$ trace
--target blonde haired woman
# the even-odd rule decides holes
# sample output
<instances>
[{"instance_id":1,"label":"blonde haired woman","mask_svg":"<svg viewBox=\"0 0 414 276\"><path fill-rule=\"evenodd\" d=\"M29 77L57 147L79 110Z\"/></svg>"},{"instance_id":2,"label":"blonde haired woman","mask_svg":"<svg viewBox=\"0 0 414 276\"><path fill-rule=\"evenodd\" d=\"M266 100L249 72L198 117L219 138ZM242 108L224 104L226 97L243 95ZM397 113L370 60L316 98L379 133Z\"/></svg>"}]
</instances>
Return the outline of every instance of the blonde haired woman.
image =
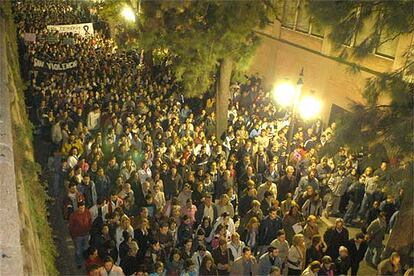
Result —
<instances>
[{"instance_id":1,"label":"blonde haired woman","mask_svg":"<svg viewBox=\"0 0 414 276\"><path fill-rule=\"evenodd\" d=\"M292 245L289 250L288 254L287 263L288 271L288 275L301 275L301 272L304 266L305 258L305 249L304 236L301 234L297 234L293 237L292 241Z\"/></svg>"},{"instance_id":2,"label":"blonde haired woman","mask_svg":"<svg viewBox=\"0 0 414 276\"><path fill-rule=\"evenodd\" d=\"M248 222L243 232L242 232L240 236L240 240L244 242L246 246L248 246L253 250L251 251L255 253L257 252L259 236L259 228L260 224L259 220L255 217L252 217Z\"/></svg>"},{"instance_id":3,"label":"blonde haired woman","mask_svg":"<svg viewBox=\"0 0 414 276\"><path fill-rule=\"evenodd\" d=\"M216 206L217 208L217 215L220 216L224 213L227 213L232 219L234 216L234 209L232 204L229 199L229 196L226 194L222 194L218 203Z\"/></svg>"},{"instance_id":4,"label":"blonde haired woman","mask_svg":"<svg viewBox=\"0 0 414 276\"><path fill-rule=\"evenodd\" d=\"M125 215L123 215L120 220L120 224L116 229L115 237L116 239L116 245L119 250L119 246L123 240L123 231L127 231L133 239L134 237L134 231L132 226L131 225L131 221L129 217Z\"/></svg>"}]
</instances>

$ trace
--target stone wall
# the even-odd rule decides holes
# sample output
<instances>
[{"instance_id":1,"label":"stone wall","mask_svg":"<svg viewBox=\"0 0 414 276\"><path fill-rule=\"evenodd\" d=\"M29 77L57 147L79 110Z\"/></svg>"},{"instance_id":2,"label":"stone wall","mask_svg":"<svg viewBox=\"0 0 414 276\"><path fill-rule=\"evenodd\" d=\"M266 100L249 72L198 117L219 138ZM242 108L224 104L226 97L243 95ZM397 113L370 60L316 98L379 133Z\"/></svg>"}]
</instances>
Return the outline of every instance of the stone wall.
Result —
<instances>
[{"instance_id":1,"label":"stone wall","mask_svg":"<svg viewBox=\"0 0 414 276\"><path fill-rule=\"evenodd\" d=\"M0 219L3 223L0 232L0 250L2 255L0 269L0 275L56 275L55 260L56 253L49 224L47 219L46 194L44 186L39 180L40 167L33 159L32 126L27 117L24 99L24 84L20 76L19 62L16 39L16 30L14 25L9 1L0 1L0 89L1 93L0 100L0 194L3 195L0 208Z\"/></svg>"}]
</instances>

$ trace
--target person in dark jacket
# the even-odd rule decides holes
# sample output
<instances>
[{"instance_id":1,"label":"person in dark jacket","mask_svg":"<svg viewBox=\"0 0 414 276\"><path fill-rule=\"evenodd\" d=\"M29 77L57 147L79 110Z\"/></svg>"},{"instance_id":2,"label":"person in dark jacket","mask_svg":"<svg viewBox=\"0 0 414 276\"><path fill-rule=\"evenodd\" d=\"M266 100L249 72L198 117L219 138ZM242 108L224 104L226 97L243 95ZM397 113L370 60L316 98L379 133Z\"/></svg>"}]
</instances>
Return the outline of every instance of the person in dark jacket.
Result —
<instances>
[{"instance_id":1,"label":"person in dark jacket","mask_svg":"<svg viewBox=\"0 0 414 276\"><path fill-rule=\"evenodd\" d=\"M365 175L361 175L358 181L354 182L348 189L349 201L348 205L346 209L347 210L344 217L344 221L346 225L351 224L352 220L356 218L362 201L364 196L365 190L364 183L365 179Z\"/></svg>"},{"instance_id":2,"label":"person in dark jacket","mask_svg":"<svg viewBox=\"0 0 414 276\"><path fill-rule=\"evenodd\" d=\"M212 221L216 221L218 214L216 205L212 202L212 195L208 194L204 197L204 202L198 206L197 205L197 210L195 215L196 221L196 225L193 227L196 227L201 224L204 217L210 217L211 222ZM209 216L211 216L212 213L212 217Z\"/></svg>"},{"instance_id":3,"label":"person in dark jacket","mask_svg":"<svg viewBox=\"0 0 414 276\"><path fill-rule=\"evenodd\" d=\"M286 175L283 176L280 180L277 186L278 191L277 195L277 199L281 202L286 199L287 193L292 193L294 192L297 185L297 183L296 179L294 175L294 169L291 165L286 168Z\"/></svg>"},{"instance_id":4,"label":"person in dark jacket","mask_svg":"<svg viewBox=\"0 0 414 276\"><path fill-rule=\"evenodd\" d=\"M247 189L247 194L240 198L238 211L240 215L243 215L247 213L252 207L252 203L256 198L257 191L256 190L254 187L254 183L252 188L250 185Z\"/></svg>"},{"instance_id":5,"label":"person in dark jacket","mask_svg":"<svg viewBox=\"0 0 414 276\"><path fill-rule=\"evenodd\" d=\"M339 256L335 261L335 275L348 275L348 272L351 266L351 260L348 254L348 249L344 246L340 246L339 251Z\"/></svg>"},{"instance_id":6,"label":"person in dark jacket","mask_svg":"<svg viewBox=\"0 0 414 276\"><path fill-rule=\"evenodd\" d=\"M370 208L367 213L367 217L365 221L365 227L368 227L371 223L373 221L377 218L380 212L381 212L379 208L380 204L378 201L374 201L373 205Z\"/></svg>"},{"instance_id":7,"label":"person in dark jacket","mask_svg":"<svg viewBox=\"0 0 414 276\"><path fill-rule=\"evenodd\" d=\"M343 221L341 218L337 218L335 222L335 226L327 229L324 235L324 241L325 241L327 245L327 249L326 254L330 256L335 260L338 256L339 252L339 247L347 245L349 237L349 233L347 229L343 226Z\"/></svg>"},{"instance_id":8,"label":"person in dark jacket","mask_svg":"<svg viewBox=\"0 0 414 276\"><path fill-rule=\"evenodd\" d=\"M191 239L192 237L192 231L191 222L190 218L186 215L184 215L182 219L182 222L178 229L178 234L177 232L178 237L178 241L179 245L183 245L183 242L188 239Z\"/></svg>"},{"instance_id":9,"label":"person in dark jacket","mask_svg":"<svg viewBox=\"0 0 414 276\"><path fill-rule=\"evenodd\" d=\"M314 235L312 238L312 245L308 248L307 248L305 256L305 267L313 261L321 261L323 254L323 250L324 246L322 241L322 237L319 235Z\"/></svg>"},{"instance_id":10,"label":"person in dark jacket","mask_svg":"<svg viewBox=\"0 0 414 276\"><path fill-rule=\"evenodd\" d=\"M281 218L277 215L277 211L275 207L272 206L269 210L269 215L263 219L260 225L259 230L259 246L268 246L273 240L277 238L277 233L281 228L282 230L282 222Z\"/></svg>"},{"instance_id":11,"label":"person in dark jacket","mask_svg":"<svg viewBox=\"0 0 414 276\"><path fill-rule=\"evenodd\" d=\"M264 199L259 203L261 203L260 207L263 213L263 216L268 216L269 212L269 208L271 207L273 196L272 192L268 191L265 191L264 195Z\"/></svg>"},{"instance_id":12,"label":"person in dark jacket","mask_svg":"<svg viewBox=\"0 0 414 276\"><path fill-rule=\"evenodd\" d=\"M348 245L346 247L348 248L351 261L351 275L357 275L359 269L359 265L360 263L363 259L367 250L368 246L363 233L359 233L357 234L356 234L355 238L348 241Z\"/></svg>"}]
</instances>

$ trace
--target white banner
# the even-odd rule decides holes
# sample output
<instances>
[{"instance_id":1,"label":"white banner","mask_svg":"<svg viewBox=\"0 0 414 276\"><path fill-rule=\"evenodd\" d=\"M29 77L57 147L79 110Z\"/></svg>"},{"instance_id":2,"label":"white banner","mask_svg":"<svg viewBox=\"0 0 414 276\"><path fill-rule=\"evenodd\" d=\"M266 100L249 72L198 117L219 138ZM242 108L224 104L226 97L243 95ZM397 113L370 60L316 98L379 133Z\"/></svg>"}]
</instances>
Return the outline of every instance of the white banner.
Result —
<instances>
[{"instance_id":1,"label":"white banner","mask_svg":"<svg viewBox=\"0 0 414 276\"><path fill-rule=\"evenodd\" d=\"M84 23L82 24L60 25L49 25L48 24L47 29L51 31L57 31L60 33L75 33L80 35L83 36L93 35L94 33L93 24L91 23Z\"/></svg>"},{"instance_id":2,"label":"white banner","mask_svg":"<svg viewBox=\"0 0 414 276\"><path fill-rule=\"evenodd\" d=\"M76 60L75 61L67 62L51 62L35 58L34 57L33 61L33 65L35 69L45 71L53 71L62 72L76 68L78 64Z\"/></svg>"}]
</instances>

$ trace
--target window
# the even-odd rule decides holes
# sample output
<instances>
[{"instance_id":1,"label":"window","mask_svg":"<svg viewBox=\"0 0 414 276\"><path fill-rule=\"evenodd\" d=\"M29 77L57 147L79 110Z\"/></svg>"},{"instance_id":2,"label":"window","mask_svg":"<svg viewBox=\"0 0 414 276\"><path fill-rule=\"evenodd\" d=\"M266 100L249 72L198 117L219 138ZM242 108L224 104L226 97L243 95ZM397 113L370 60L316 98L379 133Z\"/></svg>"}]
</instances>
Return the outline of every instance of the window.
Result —
<instances>
[{"instance_id":1,"label":"window","mask_svg":"<svg viewBox=\"0 0 414 276\"><path fill-rule=\"evenodd\" d=\"M307 2L305 0L301 0L298 8L298 12L296 26L296 30L301 31L307 33L309 33L310 25L310 17L308 14L306 7Z\"/></svg>"},{"instance_id":2,"label":"window","mask_svg":"<svg viewBox=\"0 0 414 276\"><path fill-rule=\"evenodd\" d=\"M390 58L394 58L395 56L397 46L398 42L398 38L396 38L387 41L378 46L375 53L379 55L384 56ZM381 35L380 41L384 41L393 37L392 35L387 35L386 37L383 35Z\"/></svg>"},{"instance_id":3,"label":"window","mask_svg":"<svg viewBox=\"0 0 414 276\"><path fill-rule=\"evenodd\" d=\"M281 21L283 27L291 29L297 31L302 32L316 36L322 38L324 37L324 29L315 22L312 22L307 10L307 0L285 0L283 4L283 13L281 17L282 23Z\"/></svg>"},{"instance_id":4,"label":"window","mask_svg":"<svg viewBox=\"0 0 414 276\"><path fill-rule=\"evenodd\" d=\"M320 24L315 21L317 20L312 20L311 25L311 34L315 36L323 38L324 36L324 30L320 25Z\"/></svg>"},{"instance_id":5,"label":"window","mask_svg":"<svg viewBox=\"0 0 414 276\"><path fill-rule=\"evenodd\" d=\"M296 19L297 1L295 0L287 0L289 1L285 1L284 12L282 19L282 25L285 27L292 29L294 29Z\"/></svg>"}]
</instances>

